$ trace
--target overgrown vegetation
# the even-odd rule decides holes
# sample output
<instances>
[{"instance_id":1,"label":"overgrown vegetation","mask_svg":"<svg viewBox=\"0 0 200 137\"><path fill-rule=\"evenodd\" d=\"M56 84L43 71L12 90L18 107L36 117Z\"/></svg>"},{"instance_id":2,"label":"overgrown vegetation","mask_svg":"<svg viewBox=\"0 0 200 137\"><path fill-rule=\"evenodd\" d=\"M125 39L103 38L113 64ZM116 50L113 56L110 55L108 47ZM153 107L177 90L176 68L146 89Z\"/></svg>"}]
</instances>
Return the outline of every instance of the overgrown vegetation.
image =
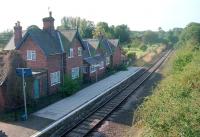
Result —
<instances>
[{"instance_id":1,"label":"overgrown vegetation","mask_svg":"<svg viewBox=\"0 0 200 137\"><path fill-rule=\"evenodd\" d=\"M69 76L65 76L64 79L63 85L61 85L61 90L60 88L61 93L65 96L68 96L73 94L79 90L81 88L80 84L80 82L81 84L80 79L78 79L72 80Z\"/></svg>"},{"instance_id":2,"label":"overgrown vegetation","mask_svg":"<svg viewBox=\"0 0 200 137\"><path fill-rule=\"evenodd\" d=\"M200 39L199 35L200 29L200 24L196 23L190 23L183 31L179 43L176 45L179 45L175 51L166 65L167 67L163 69L165 79L161 81L159 85L153 90L153 95L147 98L146 99L137 112L136 124L143 132L142 136L147 137L151 136L154 137L199 137L200 135L200 86L200 49L199 51Z\"/></svg>"}]
</instances>

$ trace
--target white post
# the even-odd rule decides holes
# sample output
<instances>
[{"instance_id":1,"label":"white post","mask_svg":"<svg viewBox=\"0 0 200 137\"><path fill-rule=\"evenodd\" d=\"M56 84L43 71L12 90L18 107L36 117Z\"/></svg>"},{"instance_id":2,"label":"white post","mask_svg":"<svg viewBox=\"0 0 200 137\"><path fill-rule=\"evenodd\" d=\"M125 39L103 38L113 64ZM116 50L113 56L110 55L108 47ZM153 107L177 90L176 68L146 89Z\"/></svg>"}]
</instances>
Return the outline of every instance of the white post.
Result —
<instances>
[{"instance_id":1,"label":"white post","mask_svg":"<svg viewBox=\"0 0 200 137\"><path fill-rule=\"evenodd\" d=\"M24 102L25 116L25 120L27 120L28 119L27 114L27 110L26 101L26 97L25 86L24 73L24 69L22 69L22 73L23 73L22 77L23 81L23 92L24 98Z\"/></svg>"}]
</instances>

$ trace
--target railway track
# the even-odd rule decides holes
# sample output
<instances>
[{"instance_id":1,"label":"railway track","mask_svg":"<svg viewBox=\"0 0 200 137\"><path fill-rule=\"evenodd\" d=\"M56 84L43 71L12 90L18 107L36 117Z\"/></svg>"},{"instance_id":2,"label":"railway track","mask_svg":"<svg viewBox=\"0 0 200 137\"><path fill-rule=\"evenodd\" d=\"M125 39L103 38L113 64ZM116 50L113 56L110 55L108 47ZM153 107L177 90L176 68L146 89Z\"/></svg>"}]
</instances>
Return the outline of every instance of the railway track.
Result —
<instances>
[{"instance_id":1,"label":"railway track","mask_svg":"<svg viewBox=\"0 0 200 137\"><path fill-rule=\"evenodd\" d=\"M111 98L110 99L106 101L95 110L89 115L80 121L74 126L61 133L59 131L58 133L53 135L53 136L70 137L84 137L88 135L90 133L96 128L109 116L132 94L133 94L136 89L147 79L148 79L151 74L156 71L159 67L165 60L167 58L171 51L169 51L163 55L158 61L147 69L146 70L146 71L142 73L140 77L139 77L132 83L124 88L123 91L119 92Z\"/></svg>"}]
</instances>

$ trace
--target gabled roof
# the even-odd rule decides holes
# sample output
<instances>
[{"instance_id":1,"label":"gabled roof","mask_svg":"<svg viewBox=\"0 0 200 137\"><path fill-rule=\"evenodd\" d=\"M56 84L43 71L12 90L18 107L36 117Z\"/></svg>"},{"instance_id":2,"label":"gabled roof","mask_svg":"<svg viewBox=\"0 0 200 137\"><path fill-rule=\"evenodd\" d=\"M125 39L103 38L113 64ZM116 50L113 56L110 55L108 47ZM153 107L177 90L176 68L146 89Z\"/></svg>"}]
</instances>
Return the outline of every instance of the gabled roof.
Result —
<instances>
[{"instance_id":1,"label":"gabled roof","mask_svg":"<svg viewBox=\"0 0 200 137\"><path fill-rule=\"evenodd\" d=\"M59 30L65 37L66 38L67 38L69 42L72 42L73 40L76 35L77 31L77 29L73 29L67 30L68 29L64 30Z\"/></svg>"},{"instance_id":2,"label":"gabled roof","mask_svg":"<svg viewBox=\"0 0 200 137\"><path fill-rule=\"evenodd\" d=\"M84 58L84 61L88 63L89 64L98 64L102 61L105 61L104 57L100 56L102 55L98 55L93 57Z\"/></svg>"},{"instance_id":3,"label":"gabled roof","mask_svg":"<svg viewBox=\"0 0 200 137\"><path fill-rule=\"evenodd\" d=\"M23 44L28 37L31 37L34 42L40 47L45 54L47 56L57 54L61 54L62 52L61 46L59 40L57 33L57 31L52 32L52 34L51 34L48 32L40 29L36 26L33 26L29 27L26 33L22 39L22 41L18 44L16 49L19 49Z\"/></svg>"},{"instance_id":4,"label":"gabled roof","mask_svg":"<svg viewBox=\"0 0 200 137\"><path fill-rule=\"evenodd\" d=\"M7 44L4 48L4 50L13 50L17 47L15 47L14 38L14 33L13 35ZM25 35L26 31L23 31L22 33L22 37Z\"/></svg>"},{"instance_id":5,"label":"gabled roof","mask_svg":"<svg viewBox=\"0 0 200 137\"><path fill-rule=\"evenodd\" d=\"M81 37L77 29L72 29L66 30L68 29L62 29L64 30L59 30L60 34L61 34L61 38L63 45L64 50L66 51L70 50L68 49L73 46L72 43L75 37L76 38L80 41L82 47L84 48L84 45Z\"/></svg>"},{"instance_id":6,"label":"gabled roof","mask_svg":"<svg viewBox=\"0 0 200 137\"><path fill-rule=\"evenodd\" d=\"M117 47L119 46L119 39L108 39L109 42L113 44L111 45L115 45L113 46Z\"/></svg>"},{"instance_id":7,"label":"gabled roof","mask_svg":"<svg viewBox=\"0 0 200 137\"><path fill-rule=\"evenodd\" d=\"M93 57L97 54L96 51L96 50L87 40L83 40L83 45L85 50L83 52L83 56L84 58Z\"/></svg>"},{"instance_id":8,"label":"gabled roof","mask_svg":"<svg viewBox=\"0 0 200 137\"><path fill-rule=\"evenodd\" d=\"M97 49L99 47L99 43L100 43L99 39L84 39L95 49Z\"/></svg>"},{"instance_id":9,"label":"gabled roof","mask_svg":"<svg viewBox=\"0 0 200 137\"><path fill-rule=\"evenodd\" d=\"M96 40L92 41L90 38L89 42L88 39L87 39L83 40L83 41L85 49L83 53L84 61L88 63L89 64L97 64L101 61L104 61L105 59L101 54L97 53L97 49L93 48L95 47L90 44L91 40L92 42L96 41Z\"/></svg>"},{"instance_id":10,"label":"gabled roof","mask_svg":"<svg viewBox=\"0 0 200 137\"><path fill-rule=\"evenodd\" d=\"M107 56L112 55L113 51L113 49L112 45L107 39L103 38L102 38L100 42L101 49L103 49L103 53Z\"/></svg>"}]
</instances>

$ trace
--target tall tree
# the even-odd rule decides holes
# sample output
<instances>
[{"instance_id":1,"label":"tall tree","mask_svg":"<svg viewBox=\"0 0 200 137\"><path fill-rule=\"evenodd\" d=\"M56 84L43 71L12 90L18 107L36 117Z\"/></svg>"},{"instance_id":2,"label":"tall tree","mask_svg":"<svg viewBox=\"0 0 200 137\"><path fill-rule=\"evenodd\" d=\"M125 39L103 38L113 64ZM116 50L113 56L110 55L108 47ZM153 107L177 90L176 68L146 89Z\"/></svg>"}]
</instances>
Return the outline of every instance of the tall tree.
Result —
<instances>
[{"instance_id":1,"label":"tall tree","mask_svg":"<svg viewBox=\"0 0 200 137\"><path fill-rule=\"evenodd\" d=\"M115 38L119 38L120 40L120 42L124 43L125 42L129 42L130 40L130 30L127 25L121 24L123 25L119 25L115 27Z\"/></svg>"},{"instance_id":2,"label":"tall tree","mask_svg":"<svg viewBox=\"0 0 200 137\"><path fill-rule=\"evenodd\" d=\"M104 22L98 22L94 31L93 32L93 37L96 38L100 36L101 34L108 38L112 38L113 36L111 33L110 29L108 25L108 23Z\"/></svg>"},{"instance_id":3,"label":"tall tree","mask_svg":"<svg viewBox=\"0 0 200 137\"><path fill-rule=\"evenodd\" d=\"M82 19L79 17L63 17L61 21L61 26L58 27L58 29L74 29L78 28L80 32L80 35L84 38L92 38L93 34L92 36L92 32L94 31L95 26L93 22L91 21L85 20L87 19Z\"/></svg>"}]
</instances>

